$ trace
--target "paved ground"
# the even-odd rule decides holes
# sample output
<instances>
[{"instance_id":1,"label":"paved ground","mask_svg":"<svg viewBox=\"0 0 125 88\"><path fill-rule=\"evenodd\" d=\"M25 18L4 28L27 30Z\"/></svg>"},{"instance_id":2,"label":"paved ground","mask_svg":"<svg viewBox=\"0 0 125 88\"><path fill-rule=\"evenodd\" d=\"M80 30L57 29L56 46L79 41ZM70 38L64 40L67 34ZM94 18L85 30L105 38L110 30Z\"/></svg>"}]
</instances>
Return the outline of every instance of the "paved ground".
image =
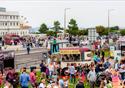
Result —
<instances>
[{"instance_id":1,"label":"paved ground","mask_svg":"<svg viewBox=\"0 0 125 88\"><path fill-rule=\"evenodd\" d=\"M46 53L47 51L47 49L43 48L38 48L36 49L31 49L31 51L29 55L28 55L26 50L22 50L15 52L15 68L19 70L20 68L25 66L29 68L31 66L40 66L38 65L42 62L40 61L46 58L43 57L43 53Z\"/></svg>"}]
</instances>

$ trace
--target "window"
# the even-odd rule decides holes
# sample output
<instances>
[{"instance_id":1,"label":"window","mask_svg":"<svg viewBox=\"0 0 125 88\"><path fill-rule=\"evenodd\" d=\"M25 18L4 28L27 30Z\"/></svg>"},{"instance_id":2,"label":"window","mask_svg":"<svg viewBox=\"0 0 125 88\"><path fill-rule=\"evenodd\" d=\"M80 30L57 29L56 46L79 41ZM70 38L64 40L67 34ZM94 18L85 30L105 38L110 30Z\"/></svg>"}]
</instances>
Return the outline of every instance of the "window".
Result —
<instances>
[{"instance_id":1,"label":"window","mask_svg":"<svg viewBox=\"0 0 125 88\"><path fill-rule=\"evenodd\" d=\"M13 26L15 26L15 22L13 22Z\"/></svg>"},{"instance_id":2,"label":"window","mask_svg":"<svg viewBox=\"0 0 125 88\"><path fill-rule=\"evenodd\" d=\"M16 23L17 25L18 27L18 22Z\"/></svg>"},{"instance_id":3,"label":"window","mask_svg":"<svg viewBox=\"0 0 125 88\"><path fill-rule=\"evenodd\" d=\"M13 16L13 19L15 19L15 16Z\"/></svg>"},{"instance_id":4,"label":"window","mask_svg":"<svg viewBox=\"0 0 125 88\"><path fill-rule=\"evenodd\" d=\"M12 19L12 16L10 16L10 19Z\"/></svg>"},{"instance_id":5,"label":"window","mask_svg":"<svg viewBox=\"0 0 125 88\"><path fill-rule=\"evenodd\" d=\"M18 19L18 16L16 16L16 19Z\"/></svg>"},{"instance_id":6,"label":"window","mask_svg":"<svg viewBox=\"0 0 125 88\"><path fill-rule=\"evenodd\" d=\"M5 22L5 26L7 26L7 22Z\"/></svg>"},{"instance_id":7,"label":"window","mask_svg":"<svg viewBox=\"0 0 125 88\"><path fill-rule=\"evenodd\" d=\"M12 26L12 22L10 22L10 26Z\"/></svg>"},{"instance_id":8,"label":"window","mask_svg":"<svg viewBox=\"0 0 125 88\"><path fill-rule=\"evenodd\" d=\"M7 19L7 16L5 16L5 19Z\"/></svg>"}]
</instances>

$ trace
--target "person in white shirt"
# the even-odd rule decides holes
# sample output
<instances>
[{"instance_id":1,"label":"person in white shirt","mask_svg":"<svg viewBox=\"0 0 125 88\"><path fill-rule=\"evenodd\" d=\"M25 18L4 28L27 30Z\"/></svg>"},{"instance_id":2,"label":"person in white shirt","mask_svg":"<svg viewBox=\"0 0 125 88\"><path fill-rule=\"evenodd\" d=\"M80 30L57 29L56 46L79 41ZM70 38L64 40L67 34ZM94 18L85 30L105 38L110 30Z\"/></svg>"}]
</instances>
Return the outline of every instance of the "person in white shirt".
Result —
<instances>
[{"instance_id":1,"label":"person in white shirt","mask_svg":"<svg viewBox=\"0 0 125 88\"><path fill-rule=\"evenodd\" d=\"M49 73L50 77L51 79L54 71L54 66L52 62L51 62L48 67L49 69L50 75Z\"/></svg>"},{"instance_id":2,"label":"person in white shirt","mask_svg":"<svg viewBox=\"0 0 125 88\"><path fill-rule=\"evenodd\" d=\"M92 67L87 76L87 77L89 81L90 85L90 88L95 88L96 75L95 69L93 68Z\"/></svg>"}]
</instances>

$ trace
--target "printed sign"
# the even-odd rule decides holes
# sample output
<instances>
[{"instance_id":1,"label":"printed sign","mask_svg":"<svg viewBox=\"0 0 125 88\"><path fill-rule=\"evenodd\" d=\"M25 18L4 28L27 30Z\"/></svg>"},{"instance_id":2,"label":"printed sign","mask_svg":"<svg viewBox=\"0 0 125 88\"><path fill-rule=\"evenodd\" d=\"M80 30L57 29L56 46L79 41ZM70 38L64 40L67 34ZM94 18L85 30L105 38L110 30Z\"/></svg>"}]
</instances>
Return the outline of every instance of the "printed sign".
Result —
<instances>
[{"instance_id":1,"label":"printed sign","mask_svg":"<svg viewBox=\"0 0 125 88\"><path fill-rule=\"evenodd\" d=\"M92 58L92 53L90 52L84 52L84 60L91 60Z\"/></svg>"}]
</instances>

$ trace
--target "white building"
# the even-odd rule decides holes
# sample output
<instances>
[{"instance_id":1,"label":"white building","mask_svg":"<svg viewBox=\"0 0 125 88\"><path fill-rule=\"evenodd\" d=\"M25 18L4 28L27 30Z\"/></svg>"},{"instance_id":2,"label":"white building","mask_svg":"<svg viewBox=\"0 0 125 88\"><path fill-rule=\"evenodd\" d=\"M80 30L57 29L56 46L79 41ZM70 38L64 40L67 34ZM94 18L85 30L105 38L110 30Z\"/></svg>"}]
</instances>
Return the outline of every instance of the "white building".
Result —
<instances>
[{"instance_id":1,"label":"white building","mask_svg":"<svg viewBox=\"0 0 125 88\"><path fill-rule=\"evenodd\" d=\"M28 27L23 27L23 22L22 24L21 18L19 14L19 12L13 11L6 11L6 8L1 8L0 6L0 35L2 36L6 34L16 34L21 36L26 35L30 34L29 33L29 31Z\"/></svg>"}]
</instances>

